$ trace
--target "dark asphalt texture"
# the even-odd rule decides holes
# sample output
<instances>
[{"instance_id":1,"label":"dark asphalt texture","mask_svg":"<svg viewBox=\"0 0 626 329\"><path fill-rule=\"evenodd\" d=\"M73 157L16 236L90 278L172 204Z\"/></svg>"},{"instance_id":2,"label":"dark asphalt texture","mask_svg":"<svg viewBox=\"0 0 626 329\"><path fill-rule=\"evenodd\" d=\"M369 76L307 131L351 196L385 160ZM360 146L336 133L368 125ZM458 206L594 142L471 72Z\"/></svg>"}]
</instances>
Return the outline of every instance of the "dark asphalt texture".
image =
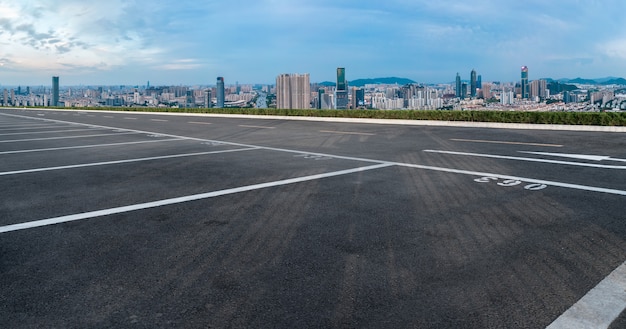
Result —
<instances>
[{"instance_id":1,"label":"dark asphalt texture","mask_svg":"<svg viewBox=\"0 0 626 329\"><path fill-rule=\"evenodd\" d=\"M147 209L126 212L0 234L0 328L545 328L626 260L626 196L554 186L536 191L526 190L527 181L513 187L475 181L483 176L391 165L384 168L264 188ZM385 161L513 176L626 191L626 170L607 169L424 152L438 150L592 163L598 162L523 154L518 151L605 155L626 160L626 134L384 125L197 116L0 109L0 173L15 172L0 175L0 227L25 222L369 166ZM154 157L221 151L229 152L34 172L18 172L25 170ZM5 152L128 142L142 143L19 153ZM543 146L473 142L460 139L552 144ZM623 314L612 327L625 323ZM338 156L325 157L306 155L313 153ZM105 136L66 138L109 133ZM85 124L105 127L85 128ZM76 124L41 120L59 120Z\"/></svg>"}]
</instances>

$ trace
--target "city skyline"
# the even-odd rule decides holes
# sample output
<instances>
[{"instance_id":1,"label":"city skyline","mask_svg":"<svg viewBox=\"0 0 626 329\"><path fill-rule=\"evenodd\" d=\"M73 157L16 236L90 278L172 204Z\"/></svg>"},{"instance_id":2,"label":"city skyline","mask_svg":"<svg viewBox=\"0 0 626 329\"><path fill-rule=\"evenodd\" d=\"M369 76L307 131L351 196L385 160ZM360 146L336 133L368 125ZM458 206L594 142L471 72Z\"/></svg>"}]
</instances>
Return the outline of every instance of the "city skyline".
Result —
<instances>
[{"instance_id":1,"label":"city skyline","mask_svg":"<svg viewBox=\"0 0 626 329\"><path fill-rule=\"evenodd\" d=\"M236 6L225 2L201 2L182 0L175 3L156 3L150 6L134 1L93 2L38 0L23 2L8 0L0 3L0 85L41 85L49 83L50 76L63 76L64 85L115 84L141 85L150 80L153 85L176 84L210 84L216 75L244 83L271 83L279 72L310 72L311 81L334 81L335 67L346 67L352 76L365 78L397 76L427 83L448 83L455 72L473 68L487 81L518 81L520 64L532 68L534 78L561 78L623 76L626 71L626 32L620 17L626 6L623 1L609 0L601 2L529 1L522 4L483 0L468 4L450 0L433 1L350 1L304 0L296 2L281 0L239 1Z\"/></svg>"}]
</instances>

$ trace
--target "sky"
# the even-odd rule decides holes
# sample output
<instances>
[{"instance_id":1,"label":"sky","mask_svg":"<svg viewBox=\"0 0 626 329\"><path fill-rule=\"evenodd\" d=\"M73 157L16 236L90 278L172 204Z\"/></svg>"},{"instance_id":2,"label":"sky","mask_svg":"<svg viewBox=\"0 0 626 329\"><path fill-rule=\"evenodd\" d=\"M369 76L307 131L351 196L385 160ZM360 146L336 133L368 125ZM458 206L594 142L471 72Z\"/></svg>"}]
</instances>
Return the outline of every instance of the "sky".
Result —
<instances>
[{"instance_id":1,"label":"sky","mask_svg":"<svg viewBox=\"0 0 626 329\"><path fill-rule=\"evenodd\" d=\"M626 0L526 0L522 1L482 0L461 1L451 0L228 0L180 0L174 1L146 0L0 0L0 85L50 85L52 76L60 76L60 85L146 85L204 85L215 84L216 76L224 76L226 84L273 83L280 73L309 73L311 82L334 81L337 67L345 67L347 79L401 76L422 83L446 83L454 81L457 72L469 80L470 70L475 69L484 81L519 81L521 65L528 66L530 80L544 78L600 78L609 76L626 77Z\"/></svg>"}]
</instances>

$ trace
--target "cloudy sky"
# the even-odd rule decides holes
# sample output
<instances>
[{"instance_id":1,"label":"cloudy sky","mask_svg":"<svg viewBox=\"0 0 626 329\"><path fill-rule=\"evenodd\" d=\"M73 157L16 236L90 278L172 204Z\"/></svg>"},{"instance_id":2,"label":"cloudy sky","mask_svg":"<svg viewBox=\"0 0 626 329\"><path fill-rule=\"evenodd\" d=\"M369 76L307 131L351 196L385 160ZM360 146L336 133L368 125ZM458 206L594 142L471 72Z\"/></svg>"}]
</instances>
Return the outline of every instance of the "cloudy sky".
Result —
<instances>
[{"instance_id":1,"label":"cloudy sky","mask_svg":"<svg viewBox=\"0 0 626 329\"><path fill-rule=\"evenodd\" d=\"M465 80L474 67L486 82L519 80L520 65L528 65L530 80L547 77L558 78L626 76L626 0L532 0L516 1L474 0L468 1L446 0L204 0L151 1L131 0L0 0L0 85L27 85L50 84L51 76L60 75L62 85L79 84L175 84L214 84L216 76L224 76L227 83L271 83L279 73L311 73L311 82L333 80L336 67L345 67L347 79L396 76L427 83L451 82L459 71Z\"/></svg>"}]
</instances>

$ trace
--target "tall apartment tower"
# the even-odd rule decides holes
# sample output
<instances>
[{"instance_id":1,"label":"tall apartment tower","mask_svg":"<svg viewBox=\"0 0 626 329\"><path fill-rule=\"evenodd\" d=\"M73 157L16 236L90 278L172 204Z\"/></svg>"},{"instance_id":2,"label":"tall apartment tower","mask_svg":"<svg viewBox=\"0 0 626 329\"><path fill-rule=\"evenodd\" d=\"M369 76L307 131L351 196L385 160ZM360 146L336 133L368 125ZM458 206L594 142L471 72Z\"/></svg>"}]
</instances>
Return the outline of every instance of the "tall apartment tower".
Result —
<instances>
[{"instance_id":1,"label":"tall apartment tower","mask_svg":"<svg viewBox=\"0 0 626 329\"><path fill-rule=\"evenodd\" d=\"M51 106L59 106L59 77L57 76L53 76L52 79L52 95Z\"/></svg>"},{"instance_id":2,"label":"tall apartment tower","mask_svg":"<svg viewBox=\"0 0 626 329\"><path fill-rule=\"evenodd\" d=\"M306 109L310 108L311 95L310 88L309 73L305 74L281 74L276 79L276 103L278 109Z\"/></svg>"},{"instance_id":3,"label":"tall apartment tower","mask_svg":"<svg viewBox=\"0 0 626 329\"><path fill-rule=\"evenodd\" d=\"M461 79L459 73L457 73L456 78L456 90L455 88L456 93L455 94L456 98L463 98L462 91Z\"/></svg>"},{"instance_id":4,"label":"tall apartment tower","mask_svg":"<svg viewBox=\"0 0 626 329\"><path fill-rule=\"evenodd\" d=\"M217 77L216 94L216 99L217 97L216 104L216 108L224 108L225 95L225 91L224 78L222 77Z\"/></svg>"},{"instance_id":5,"label":"tall apartment tower","mask_svg":"<svg viewBox=\"0 0 626 329\"><path fill-rule=\"evenodd\" d=\"M527 66L522 66L521 71L521 93L522 99L528 99L529 97L529 89L528 74L528 70Z\"/></svg>"},{"instance_id":6,"label":"tall apartment tower","mask_svg":"<svg viewBox=\"0 0 626 329\"><path fill-rule=\"evenodd\" d=\"M336 104L336 109L347 109L349 104L348 95L348 89L347 82L345 74L345 68L337 68L337 73L336 96L335 100Z\"/></svg>"},{"instance_id":7,"label":"tall apartment tower","mask_svg":"<svg viewBox=\"0 0 626 329\"><path fill-rule=\"evenodd\" d=\"M470 74L470 94L471 98L475 98L476 97L477 81L477 75L475 70L473 69Z\"/></svg>"}]
</instances>

